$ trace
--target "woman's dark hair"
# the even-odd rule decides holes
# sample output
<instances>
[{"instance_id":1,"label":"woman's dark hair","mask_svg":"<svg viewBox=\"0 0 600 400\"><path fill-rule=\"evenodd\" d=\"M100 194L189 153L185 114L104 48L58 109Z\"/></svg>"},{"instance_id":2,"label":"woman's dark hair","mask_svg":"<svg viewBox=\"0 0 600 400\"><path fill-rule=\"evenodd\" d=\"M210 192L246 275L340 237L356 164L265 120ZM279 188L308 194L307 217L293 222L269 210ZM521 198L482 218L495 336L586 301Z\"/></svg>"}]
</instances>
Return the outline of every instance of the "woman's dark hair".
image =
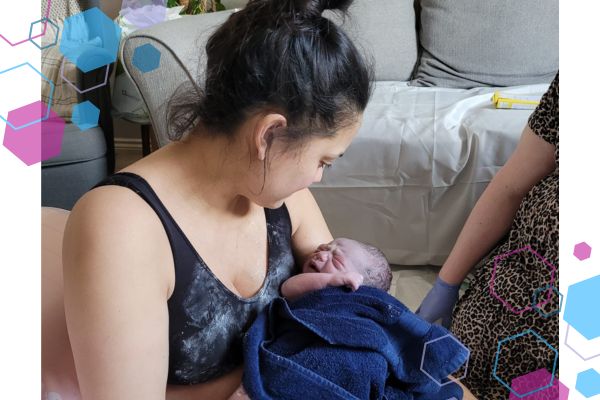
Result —
<instances>
[{"instance_id":1,"label":"woman's dark hair","mask_svg":"<svg viewBox=\"0 0 600 400\"><path fill-rule=\"evenodd\" d=\"M250 0L244 9L232 14L210 37L206 45L207 60L206 79L203 89L179 91L169 100L167 116L171 139L176 140L200 124L216 134L232 137L237 127L251 114L264 110L273 110L287 117L287 127L279 136L291 143L298 143L311 136L333 136L336 130L355 121L354 117L365 109L372 91L372 66L368 65L344 31L320 14L326 9L337 9L345 14L352 0Z\"/></svg>"}]
</instances>

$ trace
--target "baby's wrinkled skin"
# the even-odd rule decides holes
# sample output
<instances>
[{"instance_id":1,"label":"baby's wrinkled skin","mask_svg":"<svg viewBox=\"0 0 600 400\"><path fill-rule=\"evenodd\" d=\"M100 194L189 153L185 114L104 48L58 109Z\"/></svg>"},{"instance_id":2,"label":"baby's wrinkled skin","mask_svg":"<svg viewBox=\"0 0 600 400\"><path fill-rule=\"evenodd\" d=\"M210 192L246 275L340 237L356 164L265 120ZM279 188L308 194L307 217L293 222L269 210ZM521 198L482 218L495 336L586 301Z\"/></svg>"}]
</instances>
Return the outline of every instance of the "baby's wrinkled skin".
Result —
<instances>
[{"instance_id":1,"label":"baby's wrinkled skin","mask_svg":"<svg viewBox=\"0 0 600 400\"><path fill-rule=\"evenodd\" d=\"M328 286L349 286L353 291L358 289L364 279L362 272L364 267L373 258L355 241L350 239L338 238L326 244L319 245L302 267L302 273L292 276L283 283L281 287L282 296L289 299L294 299L306 293L324 288ZM232 394L229 400L250 400L242 385L240 385L236 391Z\"/></svg>"},{"instance_id":2,"label":"baby's wrinkled skin","mask_svg":"<svg viewBox=\"0 0 600 400\"><path fill-rule=\"evenodd\" d=\"M364 282L364 266L369 265L373 260L372 256L354 240L343 238L338 238L327 244L320 244L302 267L302 273L291 277L284 282L281 287L281 293L283 297L293 299L311 291L320 289L330 286L341 286L346 285L355 290ZM241 384L228 400L251 400ZM462 388L464 395L463 400L477 400L468 390L467 388L450 375L449 379L453 380Z\"/></svg>"},{"instance_id":3,"label":"baby's wrinkled skin","mask_svg":"<svg viewBox=\"0 0 600 400\"><path fill-rule=\"evenodd\" d=\"M320 245L307 260L302 267L302 273L291 277L282 284L281 291L282 296L289 299L294 299L306 293L324 288L328 286L348 286L355 291L364 281L363 270L369 264L372 258L356 241L350 239L338 238L329 243Z\"/></svg>"}]
</instances>

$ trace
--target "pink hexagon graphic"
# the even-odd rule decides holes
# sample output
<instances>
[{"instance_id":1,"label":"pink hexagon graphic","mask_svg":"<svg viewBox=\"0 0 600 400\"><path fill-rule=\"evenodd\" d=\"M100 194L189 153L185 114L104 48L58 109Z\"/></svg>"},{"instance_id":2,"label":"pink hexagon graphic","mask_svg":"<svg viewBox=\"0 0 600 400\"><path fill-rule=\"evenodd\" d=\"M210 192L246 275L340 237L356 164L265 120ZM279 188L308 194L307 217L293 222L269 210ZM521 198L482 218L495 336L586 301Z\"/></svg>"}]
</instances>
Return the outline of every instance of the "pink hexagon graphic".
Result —
<instances>
[{"instance_id":1,"label":"pink hexagon graphic","mask_svg":"<svg viewBox=\"0 0 600 400\"><path fill-rule=\"evenodd\" d=\"M44 120L17 130L12 129L10 125L6 124L3 145L26 164L31 165L56 156L60 154L65 125L64 120L51 110L50 111L48 118ZM16 126L22 125L30 121L39 119L47 113L48 109L47 105L40 101L37 101L9 112L7 120Z\"/></svg>"},{"instance_id":2,"label":"pink hexagon graphic","mask_svg":"<svg viewBox=\"0 0 600 400\"><path fill-rule=\"evenodd\" d=\"M550 281L546 284L550 287L554 286L555 279L556 267L539 254L528 245L522 248L496 256L494 259L494 265L490 280L489 287L490 294L504 305L507 309L516 314L519 315L531 310L535 307L540 308L552 301L552 290L547 291L546 299L542 300L536 305L529 304L526 306L520 308L510 303L498 294L495 287L495 280L498 267L503 260L515 254L526 251L530 252L537 258L548 268L550 276ZM535 290L538 288L532 288L532 295Z\"/></svg>"},{"instance_id":3,"label":"pink hexagon graphic","mask_svg":"<svg viewBox=\"0 0 600 400\"><path fill-rule=\"evenodd\" d=\"M512 380L511 387L514 391L510 392L509 400L517 400L521 399L534 400L568 400L569 389L557 379L553 379L553 384L545 389L536 391L531 394L519 397L516 393L530 393L536 389L547 385L551 380L552 376L549 371L543 368L518 377Z\"/></svg>"},{"instance_id":4,"label":"pink hexagon graphic","mask_svg":"<svg viewBox=\"0 0 600 400\"><path fill-rule=\"evenodd\" d=\"M582 261L591 257L591 248L586 242L582 242L575 245L573 255Z\"/></svg>"}]
</instances>

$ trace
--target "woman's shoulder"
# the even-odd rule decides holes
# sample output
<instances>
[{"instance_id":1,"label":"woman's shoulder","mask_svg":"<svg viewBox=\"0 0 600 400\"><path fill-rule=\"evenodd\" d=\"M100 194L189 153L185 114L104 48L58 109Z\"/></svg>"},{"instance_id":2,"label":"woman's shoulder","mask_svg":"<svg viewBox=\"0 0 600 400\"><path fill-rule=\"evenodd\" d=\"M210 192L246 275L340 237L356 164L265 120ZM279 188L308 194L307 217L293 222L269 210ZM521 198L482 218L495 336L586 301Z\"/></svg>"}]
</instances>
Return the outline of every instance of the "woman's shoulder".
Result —
<instances>
[{"instance_id":1,"label":"woman's shoulder","mask_svg":"<svg viewBox=\"0 0 600 400\"><path fill-rule=\"evenodd\" d=\"M118 275L125 269L132 273L136 271L147 280L156 282L169 297L172 290L174 278L172 270L172 256L169 243L159 218L143 199L130 189L114 185L108 185L95 188L87 192L73 207L66 224L63 242L63 256L71 261L72 266L89 272L98 267L105 269L107 273L111 271Z\"/></svg>"},{"instance_id":2,"label":"woman's shoulder","mask_svg":"<svg viewBox=\"0 0 600 400\"><path fill-rule=\"evenodd\" d=\"M157 217L142 197L128 187L117 185L102 185L94 188L85 193L76 203L71 212L70 219L80 219L92 223L97 223L101 225L95 228L104 228L108 229L136 225L145 225Z\"/></svg>"},{"instance_id":3,"label":"woman's shoulder","mask_svg":"<svg viewBox=\"0 0 600 400\"><path fill-rule=\"evenodd\" d=\"M107 247L111 247L111 257L122 257L124 252L133 252L140 251L137 256L141 258L143 254L158 256L150 249L161 249L156 244L165 234L163 227L158 216L142 197L129 188L117 185L106 185L93 188L84 194L76 203L71 212L67 222L67 228L82 246L100 247L108 251ZM154 242L152 246L147 245Z\"/></svg>"}]
</instances>

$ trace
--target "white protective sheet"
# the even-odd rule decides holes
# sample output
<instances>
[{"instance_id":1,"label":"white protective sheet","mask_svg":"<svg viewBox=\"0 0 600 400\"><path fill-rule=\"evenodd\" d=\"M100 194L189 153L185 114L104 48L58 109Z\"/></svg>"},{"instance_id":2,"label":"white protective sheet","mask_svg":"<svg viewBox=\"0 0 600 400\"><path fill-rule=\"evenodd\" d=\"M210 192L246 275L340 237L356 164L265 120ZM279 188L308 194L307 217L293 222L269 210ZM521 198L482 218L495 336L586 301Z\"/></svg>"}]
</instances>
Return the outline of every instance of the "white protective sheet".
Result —
<instances>
[{"instance_id":1,"label":"white protective sheet","mask_svg":"<svg viewBox=\"0 0 600 400\"><path fill-rule=\"evenodd\" d=\"M382 249L391 263L406 265L441 265L449 253L470 211L489 182L514 151L529 116L533 110L517 110L495 109L491 101L493 91L500 90L504 93L543 95L549 84L532 85L504 88L451 89L407 86L405 82L377 82L373 95L365 113L361 129L343 157L335 162L335 166L327 170L321 183L312 185L311 189L321 209L334 237L348 237L370 243Z\"/></svg>"}]
</instances>

